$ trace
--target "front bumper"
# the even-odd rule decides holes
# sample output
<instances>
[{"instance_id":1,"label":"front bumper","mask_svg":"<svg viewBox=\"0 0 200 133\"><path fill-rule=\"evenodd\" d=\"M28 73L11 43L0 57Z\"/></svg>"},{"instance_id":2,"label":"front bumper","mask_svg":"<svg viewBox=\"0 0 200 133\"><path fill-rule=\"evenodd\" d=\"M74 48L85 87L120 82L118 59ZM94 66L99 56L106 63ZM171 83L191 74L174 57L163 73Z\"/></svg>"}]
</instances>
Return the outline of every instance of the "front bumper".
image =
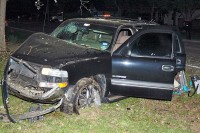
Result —
<instances>
[{"instance_id":1,"label":"front bumper","mask_svg":"<svg viewBox=\"0 0 200 133\"><path fill-rule=\"evenodd\" d=\"M32 97L28 97L23 91L17 91L16 86L19 90L20 88L23 90L21 87L17 86L14 84L8 82L8 76L9 64L9 60L6 65L2 81L2 99L4 107L5 108L8 119L12 122L17 122L24 119L37 117L54 111L61 106L62 102L63 102L64 94L66 90L62 89L61 89L58 87L53 88L46 92L40 95ZM11 115L10 113L8 103L9 105L9 94L15 95L16 96L22 99L38 103L54 103L56 104L51 106L53 107L50 107L44 110L40 111L31 112L27 112L23 114L19 114Z\"/></svg>"},{"instance_id":2,"label":"front bumper","mask_svg":"<svg viewBox=\"0 0 200 133\"><path fill-rule=\"evenodd\" d=\"M54 83L57 78L55 77L50 77L43 75L41 75L41 70L43 67L42 65L34 64L30 62L27 62L11 57L8 62L4 71L4 79L3 84L7 84L3 86L4 90L8 93L18 97L27 101L42 103L54 103L58 101L63 98L64 94L67 89L67 87L61 89L60 86L54 85L48 88L42 87L41 88L39 84L42 82L50 82ZM60 78L61 80L62 82L62 78Z\"/></svg>"}]
</instances>

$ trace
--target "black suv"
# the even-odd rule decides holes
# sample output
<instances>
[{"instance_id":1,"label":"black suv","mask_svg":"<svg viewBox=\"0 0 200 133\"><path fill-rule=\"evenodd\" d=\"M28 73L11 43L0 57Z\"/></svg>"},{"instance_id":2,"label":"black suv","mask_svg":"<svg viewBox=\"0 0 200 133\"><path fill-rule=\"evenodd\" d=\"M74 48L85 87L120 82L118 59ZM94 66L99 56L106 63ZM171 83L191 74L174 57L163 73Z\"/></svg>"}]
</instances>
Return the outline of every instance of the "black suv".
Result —
<instances>
[{"instance_id":1,"label":"black suv","mask_svg":"<svg viewBox=\"0 0 200 133\"><path fill-rule=\"evenodd\" d=\"M31 102L42 103L59 103L61 111L68 113L73 112L78 112L80 108L90 106L93 104L100 105L102 101L109 101L109 97L115 95L130 96L148 98L154 99L171 100L173 89L174 77L181 71L185 69L186 56L182 40L177 29L172 27L158 25L155 23L138 20L123 19L115 18L78 18L65 21L49 35L42 33L36 33L31 36L11 55L6 67L3 82L3 97L4 105L7 109L8 97L8 93Z\"/></svg>"}]
</instances>

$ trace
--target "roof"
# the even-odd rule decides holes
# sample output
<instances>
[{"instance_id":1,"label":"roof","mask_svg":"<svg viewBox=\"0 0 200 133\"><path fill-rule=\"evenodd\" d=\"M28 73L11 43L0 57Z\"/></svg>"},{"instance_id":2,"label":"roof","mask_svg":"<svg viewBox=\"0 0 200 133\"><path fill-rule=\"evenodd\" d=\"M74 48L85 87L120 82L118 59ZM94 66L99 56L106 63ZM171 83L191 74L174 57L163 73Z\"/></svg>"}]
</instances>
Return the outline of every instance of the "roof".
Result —
<instances>
[{"instance_id":1,"label":"roof","mask_svg":"<svg viewBox=\"0 0 200 133\"><path fill-rule=\"evenodd\" d=\"M111 17L107 18L101 17L93 17L91 18L76 18L68 20L69 21L79 21L87 23L87 22L90 23L99 24L106 25L113 27L117 27L121 25L133 25L137 26L144 25L155 25L156 23L143 20L134 19L124 18L115 18Z\"/></svg>"}]
</instances>

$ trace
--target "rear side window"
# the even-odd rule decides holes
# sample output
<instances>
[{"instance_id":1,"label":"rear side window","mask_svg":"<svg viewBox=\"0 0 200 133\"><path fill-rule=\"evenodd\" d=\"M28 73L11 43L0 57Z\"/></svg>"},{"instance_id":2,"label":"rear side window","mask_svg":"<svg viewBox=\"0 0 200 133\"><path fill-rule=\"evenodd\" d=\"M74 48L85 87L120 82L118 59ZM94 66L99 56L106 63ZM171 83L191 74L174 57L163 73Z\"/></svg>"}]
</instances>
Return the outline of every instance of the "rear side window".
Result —
<instances>
[{"instance_id":1,"label":"rear side window","mask_svg":"<svg viewBox=\"0 0 200 133\"><path fill-rule=\"evenodd\" d=\"M171 57L172 49L172 34L168 33L147 33L142 35L133 42L132 47L131 55L134 56L158 56L167 57Z\"/></svg>"}]
</instances>

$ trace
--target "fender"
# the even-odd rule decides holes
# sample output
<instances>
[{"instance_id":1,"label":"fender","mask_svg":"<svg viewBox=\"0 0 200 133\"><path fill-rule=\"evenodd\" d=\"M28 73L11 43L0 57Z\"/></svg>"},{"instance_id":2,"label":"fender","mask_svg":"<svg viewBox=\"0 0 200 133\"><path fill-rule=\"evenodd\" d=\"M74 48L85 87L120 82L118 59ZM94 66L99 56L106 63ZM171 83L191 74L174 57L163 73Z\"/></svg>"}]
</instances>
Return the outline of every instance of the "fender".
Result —
<instances>
[{"instance_id":1,"label":"fender","mask_svg":"<svg viewBox=\"0 0 200 133\"><path fill-rule=\"evenodd\" d=\"M111 58L110 53L107 53L99 57L89 58L81 60L77 60L72 62L65 63L67 64L60 69L62 69L68 71L69 77L69 84L73 85L76 84L77 81L85 77L93 76L98 74L111 75Z\"/></svg>"}]
</instances>

